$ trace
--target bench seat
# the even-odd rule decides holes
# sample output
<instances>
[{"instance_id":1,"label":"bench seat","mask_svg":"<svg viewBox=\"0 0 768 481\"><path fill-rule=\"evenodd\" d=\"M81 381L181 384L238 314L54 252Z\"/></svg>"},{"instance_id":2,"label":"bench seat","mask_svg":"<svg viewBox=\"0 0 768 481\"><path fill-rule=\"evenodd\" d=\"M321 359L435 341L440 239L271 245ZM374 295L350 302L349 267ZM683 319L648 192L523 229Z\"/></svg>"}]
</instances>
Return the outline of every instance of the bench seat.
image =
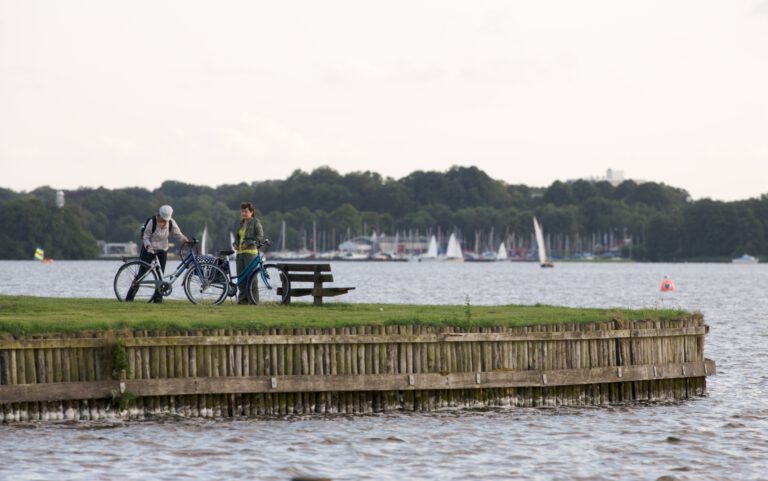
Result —
<instances>
[{"instance_id":1,"label":"bench seat","mask_svg":"<svg viewBox=\"0 0 768 481\"><path fill-rule=\"evenodd\" d=\"M331 269L330 264L294 263L277 263L276 265L284 269L291 284L290 293L285 303L290 303L292 297L312 296L314 305L322 305L322 301L323 297L333 297L346 294L350 291L355 289L355 287L339 287L323 286L323 284L333 282L333 275L330 273ZM296 283L309 283L312 287L295 287Z\"/></svg>"}]
</instances>

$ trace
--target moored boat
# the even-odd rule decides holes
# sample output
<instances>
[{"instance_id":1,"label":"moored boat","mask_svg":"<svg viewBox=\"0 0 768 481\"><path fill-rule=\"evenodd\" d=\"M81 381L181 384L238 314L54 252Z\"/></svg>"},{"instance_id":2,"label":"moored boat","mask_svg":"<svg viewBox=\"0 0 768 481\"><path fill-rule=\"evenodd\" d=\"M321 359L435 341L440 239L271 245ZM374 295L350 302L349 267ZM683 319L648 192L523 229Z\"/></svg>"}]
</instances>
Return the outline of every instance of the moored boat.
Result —
<instances>
[{"instance_id":1,"label":"moored boat","mask_svg":"<svg viewBox=\"0 0 768 481\"><path fill-rule=\"evenodd\" d=\"M743 255L737 258L732 259L732 263L737 264L756 264L760 261L755 257L747 254L743 254Z\"/></svg>"}]
</instances>

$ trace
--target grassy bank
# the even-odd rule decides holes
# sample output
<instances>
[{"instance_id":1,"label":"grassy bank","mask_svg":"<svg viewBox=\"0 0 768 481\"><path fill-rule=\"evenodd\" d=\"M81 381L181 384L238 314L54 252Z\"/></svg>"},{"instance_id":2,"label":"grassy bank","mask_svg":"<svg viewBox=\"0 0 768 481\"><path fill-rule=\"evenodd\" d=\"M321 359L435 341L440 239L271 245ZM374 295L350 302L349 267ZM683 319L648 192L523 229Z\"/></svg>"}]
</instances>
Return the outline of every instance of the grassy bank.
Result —
<instances>
[{"instance_id":1,"label":"grassy bank","mask_svg":"<svg viewBox=\"0 0 768 481\"><path fill-rule=\"evenodd\" d=\"M241 306L230 304L211 307L195 306L185 301L172 301L157 305L151 304L122 303L108 299L45 298L22 296L0 296L0 333L18 336L41 333L62 333L89 330L121 329L125 328L155 330L293 328L323 328L359 325L401 325L410 324L464 326L527 326L545 324L601 322L618 318L627 320L656 319L672 319L690 316L687 312L675 310L580 309L552 306L401 305L397 304L351 304L335 303L316 308L307 303L298 303L287 306Z\"/></svg>"}]
</instances>

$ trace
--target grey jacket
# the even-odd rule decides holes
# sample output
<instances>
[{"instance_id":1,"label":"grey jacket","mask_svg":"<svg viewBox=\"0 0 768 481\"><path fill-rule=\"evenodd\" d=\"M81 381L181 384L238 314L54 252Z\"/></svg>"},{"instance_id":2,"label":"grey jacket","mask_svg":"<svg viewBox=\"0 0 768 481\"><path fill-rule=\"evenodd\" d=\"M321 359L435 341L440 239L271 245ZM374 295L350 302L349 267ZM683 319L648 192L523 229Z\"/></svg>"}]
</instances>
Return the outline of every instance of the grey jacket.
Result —
<instances>
[{"instance_id":1,"label":"grey jacket","mask_svg":"<svg viewBox=\"0 0 768 481\"><path fill-rule=\"evenodd\" d=\"M238 250L245 249L255 249L264 239L264 235L263 228L259 220L255 218L252 218L245 222L245 232L243 246L237 245ZM235 240L236 244L239 243L239 232L241 228L241 225L240 221L236 223L234 232L235 234Z\"/></svg>"}]
</instances>

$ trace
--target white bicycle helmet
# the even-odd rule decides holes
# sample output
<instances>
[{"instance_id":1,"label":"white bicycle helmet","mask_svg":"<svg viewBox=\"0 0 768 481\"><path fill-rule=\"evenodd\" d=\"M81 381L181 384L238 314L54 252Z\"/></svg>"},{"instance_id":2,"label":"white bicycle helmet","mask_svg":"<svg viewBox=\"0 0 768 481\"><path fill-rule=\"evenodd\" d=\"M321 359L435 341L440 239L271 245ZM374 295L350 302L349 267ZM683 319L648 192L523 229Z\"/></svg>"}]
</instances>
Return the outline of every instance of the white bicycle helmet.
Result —
<instances>
[{"instance_id":1,"label":"white bicycle helmet","mask_svg":"<svg viewBox=\"0 0 768 481\"><path fill-rule=\"evenodd\" d=\"M158 212L161 218L167 221L171 219L173 211L172 207L169 205L164 205L159 208Z\"/></svg>"}]
</instances>

